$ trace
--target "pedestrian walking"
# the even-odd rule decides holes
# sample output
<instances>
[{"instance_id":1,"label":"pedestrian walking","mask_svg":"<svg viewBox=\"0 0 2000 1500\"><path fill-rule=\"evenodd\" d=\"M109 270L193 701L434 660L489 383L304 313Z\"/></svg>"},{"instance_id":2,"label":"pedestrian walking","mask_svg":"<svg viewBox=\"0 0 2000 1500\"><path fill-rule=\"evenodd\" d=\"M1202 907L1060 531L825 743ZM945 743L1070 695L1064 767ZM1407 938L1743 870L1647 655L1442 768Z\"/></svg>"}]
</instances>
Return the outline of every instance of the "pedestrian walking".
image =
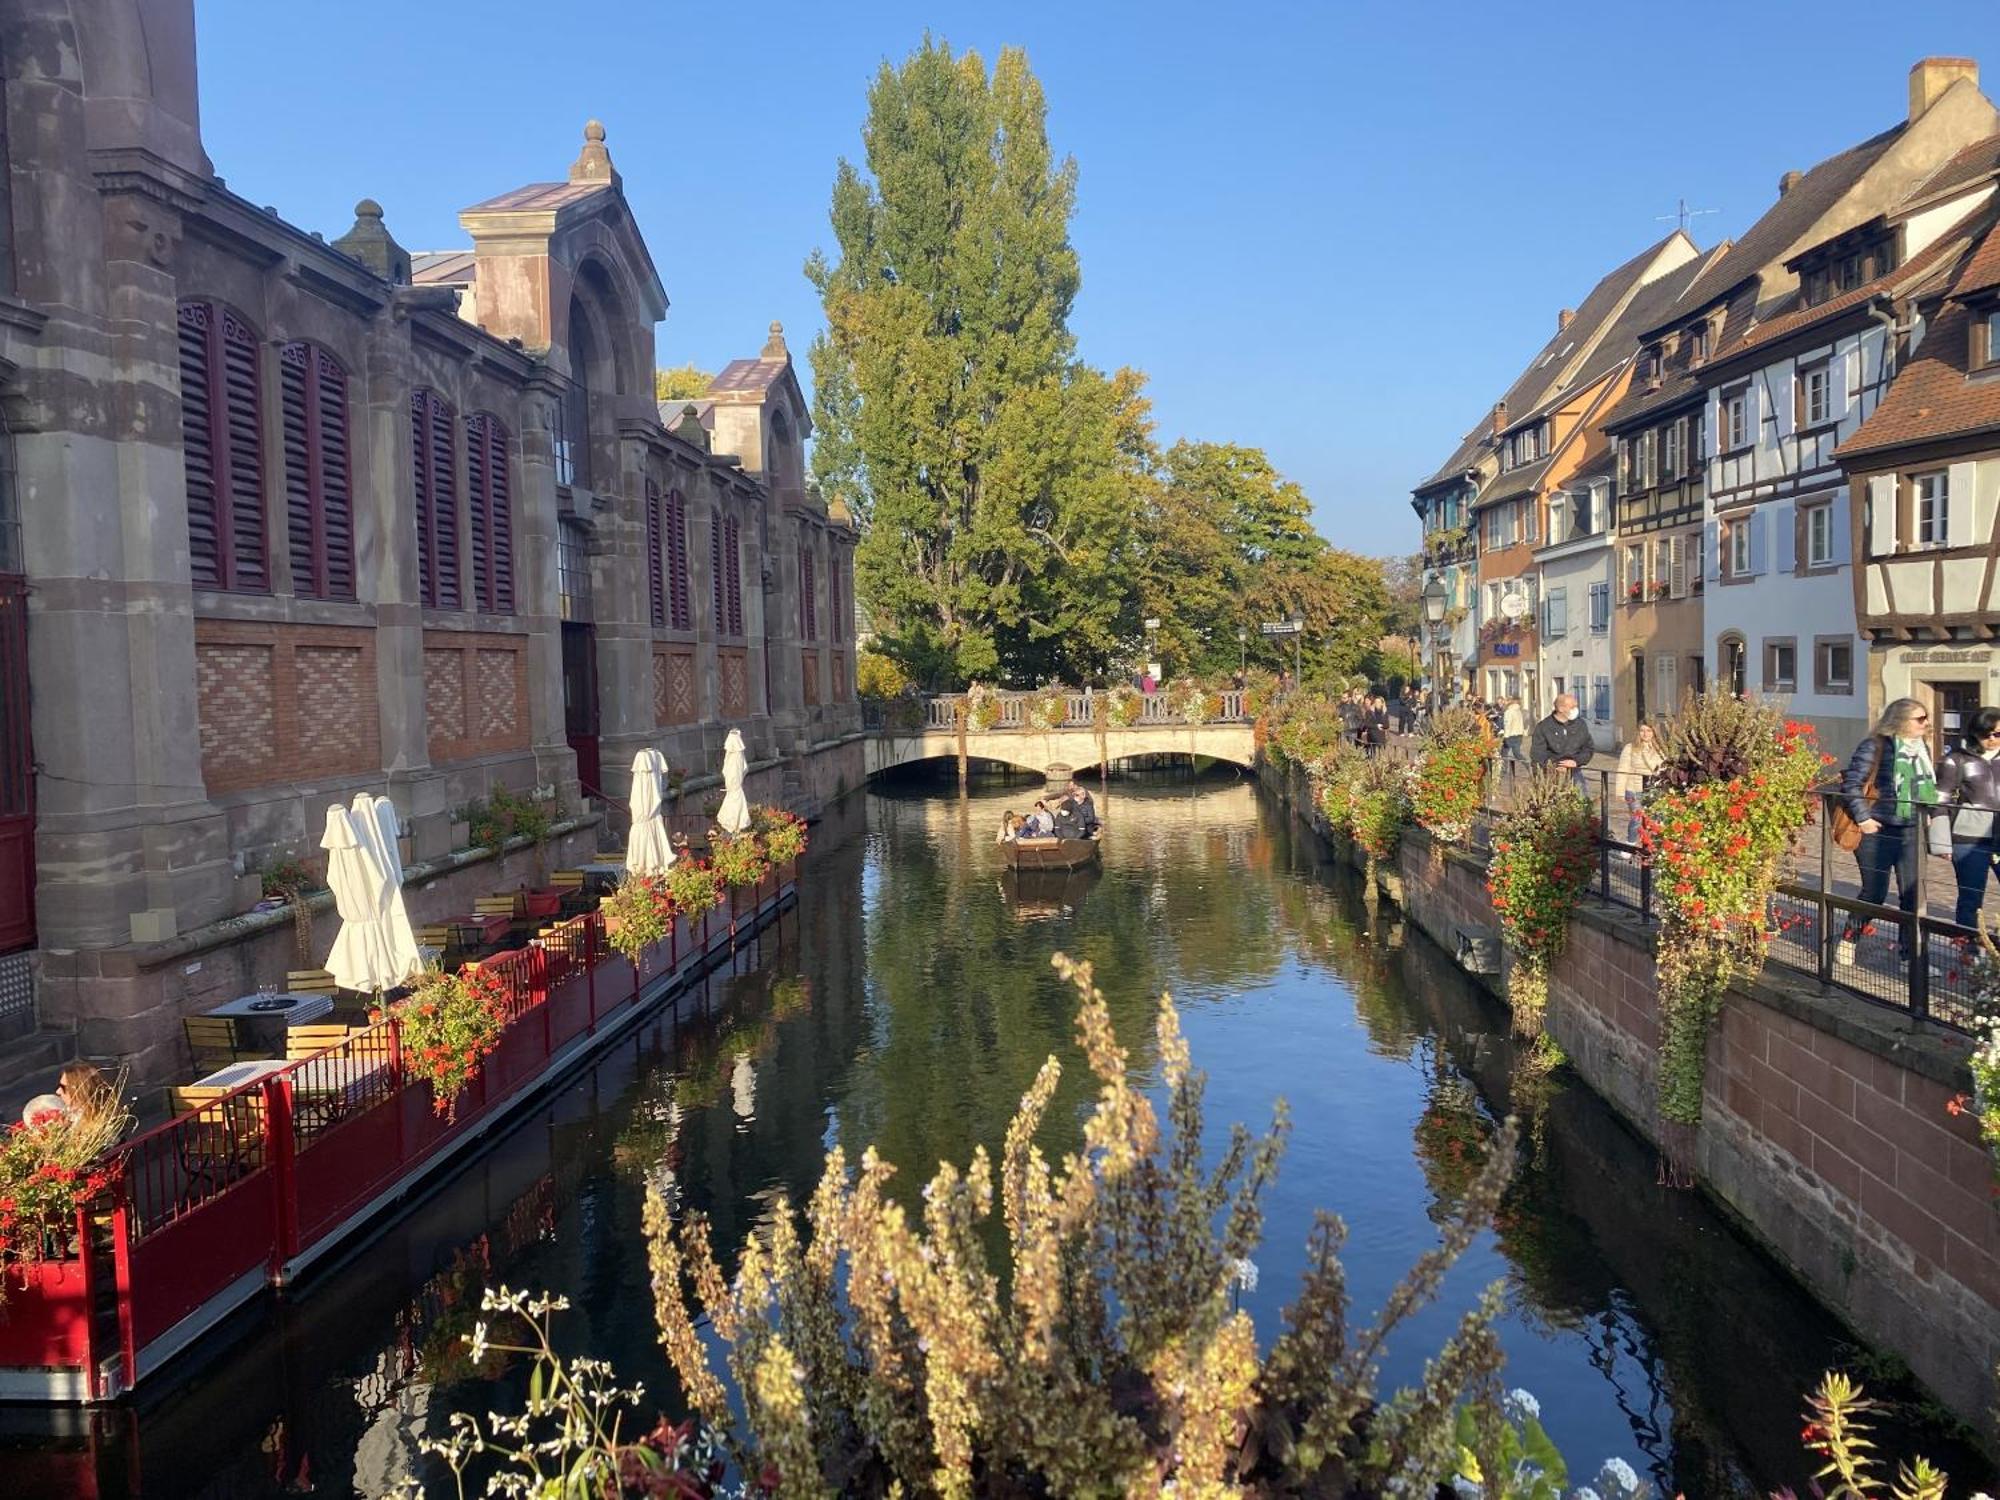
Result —
<instances>
[{"instance_id":1,"label":"pedestrian walking","mask_svg":"<svg viewBox=\"0 0 2000 1500\"><path fill-rule=\"evenodd\" d=\"M2000 807L2000 708L1982 707L1971 716L1963 744L1949 753L1938 767L1937 795L1949 814L1948 850L1958 885L1954 921L1962 927L1980 927L1980 910L1996 856L1996 813Z\"/></svg>"},{"instance_id":2,"label":"pedestrian walking","mask_svg":"<svg viewBox=\"0 0 2000 1500\"><path fill-rule=\"evenodd\" d=\"M1522 757L1523 744L1527 731L1527 722L1525 712L1518 698L1512 697L1506 699L1500 713L1498 726L1504 755L1507 759L1518 760Z\"/></svg>"},{"instance_id":3,"label":"pedestrian walking","mask_svg":"<svg viewBox=\"0 0 2000 1500\"><path fill-rule=\"evenodd\" d=\"M1841 781L1840 805L1860 835L1855 851L1860 877L1860 900L1881 905L1886 895L1891 873L1896 876L1899 906L1913 918L1917 899L1917 865L1925 845L1918 822L1937 801L1937 783L1928 748L1929 711L1920 701L1905 697L1889 703L1871 734L1856 745ZM1853 966L1866 918L1851 913L1835 946L1835 964ZM1911 952L1913 921L1899 922L1899 954L1907 960Z\"/></svg>"}]
</instances>

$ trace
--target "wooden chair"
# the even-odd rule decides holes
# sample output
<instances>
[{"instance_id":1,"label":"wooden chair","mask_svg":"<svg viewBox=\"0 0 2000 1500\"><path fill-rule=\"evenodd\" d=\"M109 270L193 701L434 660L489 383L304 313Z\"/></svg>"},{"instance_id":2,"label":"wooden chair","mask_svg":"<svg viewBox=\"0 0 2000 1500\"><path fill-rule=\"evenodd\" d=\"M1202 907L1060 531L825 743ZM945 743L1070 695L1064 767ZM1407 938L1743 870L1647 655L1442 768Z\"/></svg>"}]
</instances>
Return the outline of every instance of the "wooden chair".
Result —
<instances>
[{"instance_id":1,"label":"wooden chair","mask_svg":"<svg viewBox=\"0 0 2000 1500\"><path fill-rule=\"evenodd\" d=\"M340 1045L355 1033L343 1023L316 1023L289 1027L286 1036L286 1059L296 1061Z\"/></svg>"},{"instance_id":2,"label":"wooden chair","mask_svg":"<svg viewBox=\"0 0 2000 1500\"><path fill-rule=\"evenodd\" d=\"M505 893L486 896L477 898L474 904L474 915L483 917L504 916L511 918L516 915L518 908L518 896L514 893Z\"/></svg>"},{"instance_id":3,"label":"wooden chair","mask_svg":"<svg viewBox=\"0 0 2000 1500\"><path fill-rule=\"evenodd\" d=\"M337 994L338 986L331 973L323 969L288 971L286 992L298 994Z\"/></svg>"},{"instance_id":4,"label":"wooden chair","mask_svg":"<svg viewBox=\"0 0 2000 1500\"><path fill-rule=\"evenodd\" d=\"M433 947L444 949L450 946L453 934L451 924L447 922L427 925L414 929L415 941L422 947Z\"/></svg>"},{"instance_id":5,"label":"wooden chair","mask_svg":"<svg viewBox=\"0 0 2000 1500\"><path fill-rule=\"evenodd\" d=\"M177 1132L179 1165L191 1188L220 1187L237 1180L263 1164L264 1136L264 1099L261 1091L250 1091L231 1103L222 1113L214 1113ZM170 1106L175 1117L197 1114L231 1091L221 1086L181 1085L170 1088Z\"/></svg>"},{"instance_id":6,"label":"wooden chair","mask_svg":"<svg viewBox=\"0 0 2000 1500\"><path fill-rule=\"evenodd\" d=\"M190 1016L183 1019L184 1033L187 1039L193 1068L197 1075L206 1075L235 1062L269 1057L268 1053L248 1051L243 1047L240 1034L232 1017Z\"/></svg>"}]
</instances>

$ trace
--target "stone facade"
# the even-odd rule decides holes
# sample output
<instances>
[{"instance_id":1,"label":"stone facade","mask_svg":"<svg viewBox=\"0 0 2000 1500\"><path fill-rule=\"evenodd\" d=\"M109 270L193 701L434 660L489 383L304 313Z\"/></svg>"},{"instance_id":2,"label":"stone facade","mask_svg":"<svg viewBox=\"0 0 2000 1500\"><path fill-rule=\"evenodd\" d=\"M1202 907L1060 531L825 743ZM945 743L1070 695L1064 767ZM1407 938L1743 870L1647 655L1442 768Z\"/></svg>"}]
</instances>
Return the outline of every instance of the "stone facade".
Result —
<instances>
[{"instance_id":1,"label":"stone facade","mask_svg":"<svg viewBox=\"0 0 2000 1500\"><path fill-rule=\"evenodd\" d=\"M230 192L201 144L191 0L0 0L0 225L0 574L25 590L32 743L35 940L70 977L130 967L133 945L195 936L242 911L247 872L315 846L325 805L365 789L394 798L421 862L448 854L453 810L498 788L552 788L568 814L622 799L634 751L654 745L686 776L714 769L728 728L741 728L774 793L801 801L824 780L809 762L859 728L852 682L851 523L830 517L803 482L808 413L780 330L691 410L654 402L655 329L668 300L595 121L565 178L504 193L461 214L471 251L411 258L369 199L331 243ZM159 1040L67 984L44 987L43 1023L90 1019L86 1053L127 1056ZM0 693L0 735L21 739L18 707Z\"/></svg>"}]
</instances>

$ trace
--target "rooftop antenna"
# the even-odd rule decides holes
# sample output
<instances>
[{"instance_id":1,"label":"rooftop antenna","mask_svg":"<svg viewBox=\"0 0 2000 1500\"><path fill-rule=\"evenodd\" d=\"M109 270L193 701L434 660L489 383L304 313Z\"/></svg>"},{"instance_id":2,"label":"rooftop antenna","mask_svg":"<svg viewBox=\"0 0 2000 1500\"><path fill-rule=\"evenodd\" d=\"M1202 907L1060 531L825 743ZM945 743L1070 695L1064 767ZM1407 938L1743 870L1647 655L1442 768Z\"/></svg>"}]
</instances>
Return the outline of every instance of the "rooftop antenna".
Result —
<instances>
[{"instance_id":1,"label":"rooftop antenna","mask_svg":"<svg viewBox=\"0 0 2000 1500\"><path fill-rule=\"evenodd\" d=\"M1693 217L1714 214L1720 211L1712 208L1691 209L1682 196L1678 201L1676 212L1668 215L1655 216L1655 222L1677 222L1679 229L1685 232L1688 228L1688 221Z\"/></svg>"}]
</instances>

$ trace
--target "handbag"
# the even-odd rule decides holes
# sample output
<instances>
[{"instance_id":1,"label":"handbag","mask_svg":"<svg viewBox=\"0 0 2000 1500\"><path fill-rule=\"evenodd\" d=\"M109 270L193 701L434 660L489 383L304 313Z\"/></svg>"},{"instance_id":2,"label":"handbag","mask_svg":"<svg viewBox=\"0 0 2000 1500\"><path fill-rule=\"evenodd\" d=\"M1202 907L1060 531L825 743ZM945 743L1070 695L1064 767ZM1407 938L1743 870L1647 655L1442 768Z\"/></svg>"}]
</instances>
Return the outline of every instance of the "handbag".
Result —
<instances>
[{"instance_id":1,"label":"handbag","mask_svg":"<svg viewBox=\"0 0 2000 1500\"><path fill-rule=\"evenodd\" d=\"M1830 836L1836 846L1851 853L1857 850L1864 836L1856 821L1849 812L1844 798L1839 798L1834 802L1829 821ZM1871 804L1877 795L1878 779L1882 755L1878 736L1878 748L1875 763L1861 789L1861 798Z\"/></svg>"}]
</instances>

